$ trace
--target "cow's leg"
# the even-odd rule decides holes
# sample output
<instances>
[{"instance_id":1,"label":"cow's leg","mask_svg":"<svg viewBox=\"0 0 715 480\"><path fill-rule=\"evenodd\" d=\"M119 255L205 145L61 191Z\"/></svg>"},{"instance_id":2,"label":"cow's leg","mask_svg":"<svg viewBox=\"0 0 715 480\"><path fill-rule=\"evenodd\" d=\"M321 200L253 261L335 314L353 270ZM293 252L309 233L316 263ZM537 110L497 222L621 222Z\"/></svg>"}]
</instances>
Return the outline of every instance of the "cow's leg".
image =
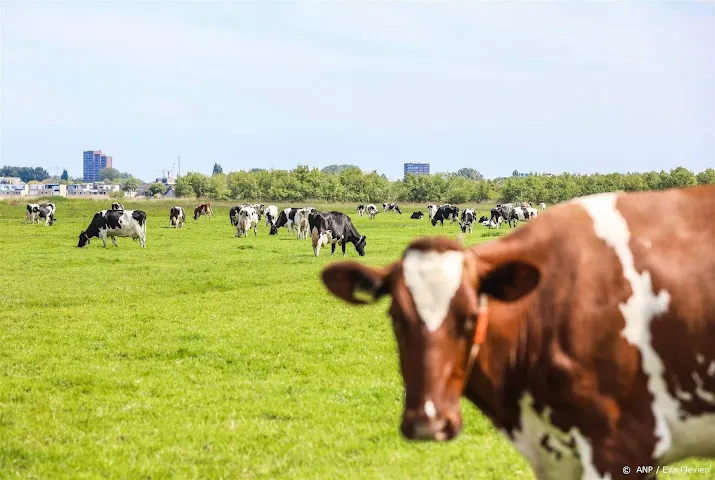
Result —
<instances>
[{"instance_id":1,"label":"cow's leg","mask_svg":"<svg viewBox=\"0 0 715 480\"><path fill-rule=\"evenodd\" d=\"M257 224L254 224L254 236L257 236Z\"/></svg>"},{"instance_id":2,"label":"cow's leg","mask_svg":"<svg viewBox=\"0 0 715 480\"><path fill-rule=\"evenodd\" d=\"M112 242L116 248L117 246L118 248L117 240L116 242L116 237L112 236L111 238Z\"/></svg>"},{"instance_id":3,"label":"cow's leg","mask_svg":"<svg viewBox=\"0 0 715 480\"><path fill-rule=\"evenodd\" d=\"M100 236L103 242L103 245L105 249L107 246L107 235L106 230L104 233L100 233Z\"/></svg>"},{"instance_id":4,"label":"cow's leg","mask_svg":"<svg viewBox=\"0 0 715 480\"><path fill-rule=\"evenodd\" d=\"M333 256L335 251L336 245L335 241L334 243L331 243L331 256Z\"/></svg>"},{"instance_id":5,"label":"cow's leg","mask_svg":"<svg viewBox=\"0 0 715 480\"><path fill-rule=\"evenodd\" d=\"M342 252L343 256L346 256L346 243L347 243L345 239L344 238L341 240L341 244Z\"/></svg>"}]
</instances>

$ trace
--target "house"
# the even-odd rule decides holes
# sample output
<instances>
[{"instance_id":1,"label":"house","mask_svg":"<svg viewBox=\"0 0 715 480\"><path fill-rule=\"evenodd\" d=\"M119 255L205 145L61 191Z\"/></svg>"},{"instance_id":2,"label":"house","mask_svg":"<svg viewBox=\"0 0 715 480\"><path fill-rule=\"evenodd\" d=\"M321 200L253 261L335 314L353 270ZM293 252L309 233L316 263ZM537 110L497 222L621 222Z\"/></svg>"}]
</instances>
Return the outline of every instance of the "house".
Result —
<instances>
[{"instance_id":1,"label":"house","mask_svg":"<svg viewBox=\"0 0 715 480\"><path fill-rule=\"evenodd\" d=\"M35 184L29 185L28 194L30 196L58 196L67 197L67 185L61 184L53 184Z\"/></svg>"},{"instance_id":2,"label":"house","mask_svg":"<svg viewBox=\"0 0 715 480\"><path fill-rule=\"evenodd\" d=\"M67 188L67 196L101 197L108 196L113 192L120 190L120 186L115 184L109 184L101 182L93 183L70 184Z\"/></svg>"}]
</instances>

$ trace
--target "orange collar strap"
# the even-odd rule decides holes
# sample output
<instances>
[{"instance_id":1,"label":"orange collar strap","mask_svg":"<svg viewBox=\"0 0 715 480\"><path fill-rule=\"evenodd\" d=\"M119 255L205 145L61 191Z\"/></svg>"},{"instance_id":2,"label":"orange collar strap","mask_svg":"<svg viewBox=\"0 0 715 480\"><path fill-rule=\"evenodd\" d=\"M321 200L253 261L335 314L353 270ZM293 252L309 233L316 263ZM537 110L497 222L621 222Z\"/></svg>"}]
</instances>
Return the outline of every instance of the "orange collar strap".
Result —
<instances>
[{"instance_id":1,"label":"orange collar strap","mask_svg":"<svg viewBox=\"0 0 715 480\"><path fill-rule=\"evenodd\" d=\"M481 294L480 297L480 303L478 313L477 323L473 339L473 343L471 347L465 370L464 381L464 389L466 389L472 370L474 364L479 352L480 347L485 341L489 320L487 298L485 294Z\"/></svg>"}]
</instances>

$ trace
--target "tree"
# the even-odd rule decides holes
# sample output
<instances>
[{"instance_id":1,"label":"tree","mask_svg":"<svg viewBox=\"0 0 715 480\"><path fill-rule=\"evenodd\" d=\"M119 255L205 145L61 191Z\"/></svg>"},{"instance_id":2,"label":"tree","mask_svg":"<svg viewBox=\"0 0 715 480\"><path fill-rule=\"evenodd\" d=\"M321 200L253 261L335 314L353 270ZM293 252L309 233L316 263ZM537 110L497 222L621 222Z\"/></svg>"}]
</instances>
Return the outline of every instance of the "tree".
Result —
<instances>
[{"instance_id":1,"label":"tree","mask_svg":"<svg viewBox=\"0 0 715 480\"><path fill-rule=\"evenodd\" d=\"M41 181L50 177L49 173L44 168L38 167L34 168L30 167L24 167L7 166L0 168L0 176L7 177L19 177L23 182L27 183L31 181Z\"/></svg>"},{"instance_id":2,"label":"tree","mask_svg":"<svg viewBox=\"0 0 715 480\"><path fill-rule=\"evenodd\" d=\"M699 185L711 184L715 184L715 171L713 168L709 168L704 171L698 174L696 178Z\"/></svg>"},{"instance_id":3,"label":"tree","mask_svg":"<svg viewBox=\"0 0 715 480\"><path fill-rule=\"evenodd\" d=\"M217 163L215 163L213 167L213 175L220 174L224 173L223 172L223 170L221 166Z\"/></svg>"},{"instance_id":4,"label":"tree","mask_svg":"<svg viewBox=\"0 0 715 480\"><path fill-rule=\"evenodd\" d=\"M515 169L512 173L512 177L518 177L519 175L519 174L518 170Z\"/></svg>"},{"instance_id":5,"label":"tree","mask_svg":"<svg viewBox=\"0 0 715 480\"><path fill-rule=\"evenodd\" d=\"M168 187L164 184L159 182L154 182L148 186L147 191L151 192L152 196L159 194L163 195L166 191Z\"/></svg>"},{"instance_id":6,"label":"tree","mask_svg":"<svg viewBox=\"0 0 715 480\"><path fill-rule=\"evenodd\" d=\"M471 180L482 180L483 176L480 172L475 169L471 168L460 168L455 175L459 177L465 178Z\"/></svg>"},{"instance_id":7,"label":"tree","mask_svg":"<svg viewBox=\"0 0 715 480\"><path fill-rule=\"evenodd\" d=\"M334 164L323 168L321 172L325 174L340 174L344 169L349 168L358 168L357 166L345 164L337 165L339 164Z\"/></svg>"},{"instance_id":8,"label":"tree","mask_svg":"<svg viewBox=\"0 0 715 480\"><path fill-rule=\"evenodd\" d=\"M107 181L112 181L120 178L121 174L118 170L110 167L100 170L99 176L100 180Z\"/></svg>"},{"instance_id":9,"label":"tree","mask_svg":"<svg viewBox=\"0 0 715 480\"><path fill-rule=\"evenodd\" d=\"M130 177L125 180L122 186L122 190L125 192L136 191L138 188L140 183L136 178Z\"/></svg>"},{"instance_id":10,"label":"tree","mask_svg":"<svg viewBox=\"0 0 715 480\"><path fill-rule=\"evenodd\" d=\"M63 180L68 181L69 179L68 171L65 169L64 168L60 178Z\"/></svg>"}]
</instances>

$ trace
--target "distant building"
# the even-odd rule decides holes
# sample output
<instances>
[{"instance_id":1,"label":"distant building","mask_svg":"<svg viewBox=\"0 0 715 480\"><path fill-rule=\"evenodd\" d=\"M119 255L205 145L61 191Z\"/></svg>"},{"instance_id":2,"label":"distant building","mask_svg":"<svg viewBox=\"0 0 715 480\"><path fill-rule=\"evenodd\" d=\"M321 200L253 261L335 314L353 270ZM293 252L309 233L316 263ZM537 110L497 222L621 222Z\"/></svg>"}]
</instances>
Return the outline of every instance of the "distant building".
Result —
<instances>
[{"instance_id":1,"label":"distant building","mask_svg":"<svg viewBox=\"0 0 715 480\"><path fill-rule=\"evenodd\" d=\"M33 196L60 196L64 197L67 196L67 186L63 184L33 184L29 186L28 195Z\"/></svg>"},{"instance_id":2,"label":"distant building","mask_svg":"<svg viewBox=\"0 0 715 480\"><path fill-rule=\"evenodd\" d=\"M107 168L112 168L112 157L100 151L83 151L83 179L87 182L96 182L100 180L99 174L102 169Z\"/></svg>"},{"instance_id":3,"label":"distant building","mask_svg":"<svg viewBox=\"0 0 715 480\"><path fill-rule=\"evenodd\" d=\"M408 173L415 175L430 175L430 163L404 163L404 177L406 177Z\"/></svg>"},{"instance_id":4,"label":"distant building","mask_svg":"<svg viewBox=\"0 0 715 480\"><path fill-rule=\"evenodd\" d=\"M518 173L518 176L521 177L529 177L530 175L530 173L520 173L522 172Z\"/></svg>"},{"instance_id":5,"label":"distant building","mask_svg":"<svg viewBox=\"0 0 715 480\"><path fill-rule=\"evenodd\" d=\"M156 178L155 182L157 183L161 183L168 186L173 185L175 185L176 181L176 178L170 175L169 176L158 178Z\"/></svg>"},{"instance_id":6,"label":"distant building","mask_svg":"<svg viewBox=\"0 0 715 480\"><path fill-rule=\"evenodd\" d=\"M93 183L71 184L67 186L67 195L72 196L97 197L107 196L111 193L119 190L121 186L114 184L108 184L100 182L98 183Z\"/></svg>"},{"instance_id":7,"label":"distant building","mask_svg":"<svg viewBox=\"0 0 715 480\"><path fill-rule=\"evenodd\" d=\"M24 196L28 195L29 190L28 185L23 182L19 177L0 177L0 196Z\"/></svg>"}]
</instances>

